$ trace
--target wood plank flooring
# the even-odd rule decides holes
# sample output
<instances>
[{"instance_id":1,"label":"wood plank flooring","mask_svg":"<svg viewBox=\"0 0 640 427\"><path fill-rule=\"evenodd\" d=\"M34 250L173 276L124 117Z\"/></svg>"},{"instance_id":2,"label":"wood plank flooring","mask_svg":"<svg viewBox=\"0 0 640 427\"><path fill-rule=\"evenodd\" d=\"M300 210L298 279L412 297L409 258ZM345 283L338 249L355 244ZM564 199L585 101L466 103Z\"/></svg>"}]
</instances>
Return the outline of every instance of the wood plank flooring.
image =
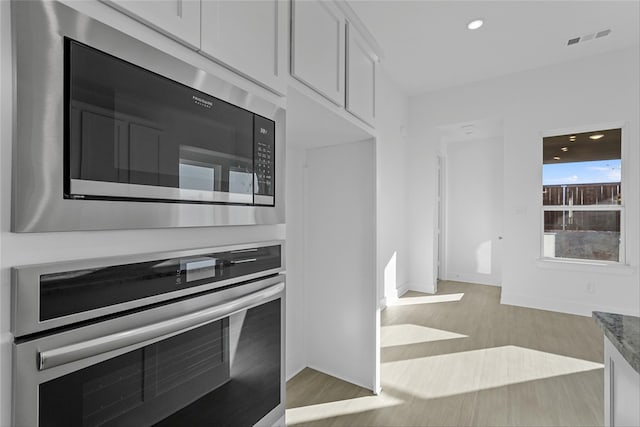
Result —
<instances>
[{"instance_id":1,"label":"wood plank flooring","mask_svg":"<svg viewBox=\"0 0 640 427\"><path fill-rule=\"evenodd\" d=\"M305 369L287 383L287 424L317 426L603 426L603 334L591 318L499 304L501 288L456 282L440 282L438 295L431 295L409 292L394 305L383 311L381 330L381 379L383 391L377 397L367 390L310 369Z\"/></svg>"}]
</instances>

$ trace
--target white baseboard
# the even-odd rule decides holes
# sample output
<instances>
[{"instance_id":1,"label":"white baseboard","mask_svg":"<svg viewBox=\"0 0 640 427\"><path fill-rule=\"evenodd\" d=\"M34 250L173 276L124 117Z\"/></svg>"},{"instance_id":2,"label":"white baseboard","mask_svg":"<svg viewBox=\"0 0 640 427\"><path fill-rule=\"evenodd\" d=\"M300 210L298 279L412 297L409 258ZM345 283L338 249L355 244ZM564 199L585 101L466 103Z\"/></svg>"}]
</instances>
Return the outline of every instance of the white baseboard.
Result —
<instances>
[{"instance_id":1,"label":"white baseboard","mask_svg":"<svg viewBox=\"0 0 640 427\"><path fill-rule=\"evenodd\" d=\"M640 313L633 313L619 307L612 307L595 304L591 304L573 301L565 301L548 298L509 293L503 288L501 295L501 304L511 305L550 311L572 314L591 317L593 311L601 311L640 316Z\"/></svg>"},{"instance_id":2,"label":"white baseboard","mask_svg":"<svg viewBox=\"0 0 640 427\"><path fill-rule=\"evenodd\" d=\"M494 277L490 275L481 274L467 273L452 272L446 275L446 280L451 281L464 282L468 283L472 283L484 285L496 286L500 287L501 283Z\"/></svg>"},{"instance_id":3,"label":"white baseboard","mask_svg":"<svg viewBox=\"0 0 640 427\"><path fill-rule=\"evenodd\" d=\"M374 389L373 384L365 384L365 383L345 375L339 375L330 371L326 369L317 367L312 364L309 364L308 367L317 371L333 377L341 380L369 390L375 394L375 390Z\"/></svg>"},{"instance_id":4,"label":"white baseboard","mask_svg":"<svg viewBox=\"0 0 640 427\"><path fill-rule=\"evenodd\" d=\"M435 292L435 287L433 283L429 284L425 283L419 283L411 282L406 284L407 291L408 290L410 290L423 293L434 294Z\"/></svg>"},{"instance_id":5,"label":"white baseboard","mask_svg":"<svg viewBox=\"0 0 640 427\"><path fill-rule=\"evenodd\" d=\"M397 298L399 298L403 296L408 290L409 292L409 287L408 283L406 283L397 288L396 292L397 294Z\"/></svg>"},{"instance_id":6,"label":"white baseboard","mask_svg":"<svg viewBox=\"0 0 640 427\"><path fill-rule=\"evenodd\" d=\"M408 284L405 283L390 292L391 294L385 297L380 300L380 308L383 309L406 293L409 289Z\"/></svg>"},{"instance_id":7,"label":"white baseboard","mask_svg":"<svg viewBox=\"0 0 640 427\"><path fill-rule=\"evenodd\" d=\"M286 379L287 382L304 370L307 367L303 365L296 370L294 370L292 374L287 376Z\"/></svg>"}]
</instances>

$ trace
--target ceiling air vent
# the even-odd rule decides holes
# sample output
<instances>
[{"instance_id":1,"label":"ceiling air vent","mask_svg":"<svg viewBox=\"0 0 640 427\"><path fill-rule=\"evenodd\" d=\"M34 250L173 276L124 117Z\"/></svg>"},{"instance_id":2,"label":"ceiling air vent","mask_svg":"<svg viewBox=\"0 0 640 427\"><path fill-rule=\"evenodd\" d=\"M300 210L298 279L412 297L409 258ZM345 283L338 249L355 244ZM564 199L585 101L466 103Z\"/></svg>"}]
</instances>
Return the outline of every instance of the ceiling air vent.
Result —
<instances>
[{"instance_id":1,"label":"ceiling air vent","mask_svg":"<svg viewBox=\"0 0 640 427\"><path fill-rule=\"evenodd\" d=\"M571 45L576 44L580 41L580 37L575 38L571 39L568 41L568 45Z\"/></svg>"},{"instance_id":2,"label":"ceiling air vent","mask_svg":"<svg viewBox=\"0 0 640 427\"><path fill-rule=\"evenodd\" d=\"M569 39L567 43L567 46L569 46L577 44L581 42L584 42L604 37L610 34L611 33L611 29L607 29L594 33L590 33L582 36Z\"/></svg>"}]
</instances>

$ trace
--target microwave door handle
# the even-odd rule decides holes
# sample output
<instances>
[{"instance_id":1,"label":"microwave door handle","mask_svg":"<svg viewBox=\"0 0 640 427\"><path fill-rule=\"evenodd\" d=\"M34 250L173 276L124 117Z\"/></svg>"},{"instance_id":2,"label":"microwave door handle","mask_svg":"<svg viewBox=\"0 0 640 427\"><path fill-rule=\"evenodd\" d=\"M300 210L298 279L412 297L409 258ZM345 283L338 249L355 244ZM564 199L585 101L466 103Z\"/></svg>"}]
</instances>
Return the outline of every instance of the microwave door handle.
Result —
<instances>
[{"instance_id":1,"label":"microwave door handle","mask_svg":"<svg viewBox=\"0 0 640 427\"><path fill-rule=\"evenodd\" d=\"M257 258L247 258L249 259L235 260L231 261L231 264L241 264L246 263L253 262L257 261Z\"/></svg>"},{"instance_id":2,"label":"microwave door handle","mask_svg":"<svg viewBox=\"0 0 640 427\"><path fill-rule=\"evenodd\" d=\"M194 312L175 318L145 326L107 335L82 342L53 349L39 352L39 370L44 370L91 357L151 340L158 341L212 322L257 305L281 293L284 289L284 281L272 286L222 304Z\"/></svg>"},{"instance_id":3,"label":"microwave door handle","mask_svg":"<svg viewBox=\"0 0 640 427\"><path fill-rule=\"evenodd\" d=\"M233 254L236 254L253 252L257 252L259 250L256 248L248 248L250 249L246 249L234 250L229 253Z\"/></svg>"}]
</instances>

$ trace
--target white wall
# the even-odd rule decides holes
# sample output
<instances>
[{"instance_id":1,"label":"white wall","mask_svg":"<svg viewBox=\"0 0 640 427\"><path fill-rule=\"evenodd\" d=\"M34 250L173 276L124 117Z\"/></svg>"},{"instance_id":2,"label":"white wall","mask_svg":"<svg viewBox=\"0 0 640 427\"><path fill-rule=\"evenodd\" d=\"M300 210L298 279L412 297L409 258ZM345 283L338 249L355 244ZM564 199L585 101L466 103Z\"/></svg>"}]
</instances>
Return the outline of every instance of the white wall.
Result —
<instances>
[{"instance_id":1,"label":"white wall","mask_svg":"<svg viewBox=\"0 0 640 427\"><path fill-rule=\"evenodd\" d=\"M407 210L407 171L406 167L407 155L408 98L389 78L380 66L376 75L376 109L378 138L377 136L378 222L378 263L383 285L381 294L386 301L395 299L407 289L409 277Z\"/></svg>"},{"instance_id":2,"label":"white wall","mask_svg":"<svg viewBox=\"0 0 640 427\"><path fill-rule=\"evenodd\" d=\"M304 179L306 167L306 152L304 148L288 145L286 155L286 192L287 242L286 246L287 266L287 287L286 291L287 299L286 328L286 380L290 379L307 365L304 305L305 301L304 287L305 253L304 238L305 216L304 202L305 196L305 188Z\"/></svg>"},{"instance_id":3,"label":"white wall","mask_svg":"<svg viewBox=\"0 0 640 427\"><path fill-rule=\"evenodd\" d=\"M446 189L444 197L446 205L446 227L444 232L446 252L443 262L445 266L444 279L492 285L500 285L502 265L501 235L503 202L502 198L503 186L502 172L503 168L503 142L500 136L496 138L450 142L446 144Z\"/></svg>"},{"instance_id":4,"label":"white wall","mask_svg":"<svg viewBox=\"0 0 640 427\"><path fill-rule=\"evenodd\" d=\"M372 390L376 389L377 324L376 253L376 195L375 144L370 141L351 143L307 150L305 201L305 309L308 366Z\"/></svg>"},{"instance_id":5,"label":"white wall","mask_svg":"<svg viewBox=\"0 0 640 427\"><path fill-rule=\"evenodd\" d=\"M633 314L640 313L640 292L638 268L640 253L639 173L640 161L639 133L640 101L640 49L633 49L605 54L415 97L410 100L410 130L409 167L410 178L411 280L425 290L433 286L435 209L438 126L492 117L504 118L504 248L502 301L506 303L590 315L591 309ZM558 265L538 261L540 254L541 211L540 204L542 131L620 122L627 122L626 154L623 172L624 176L626 215L628 268L612 268ZM588 291L589 283L594 285L593 293Z\"/></svg>"},{"instance_id":6,"label":"white wall","mask_svg":"<svg viewBox=\"0 0 640 427\"><path fill-rule=\"evenodd\" d=\"M10 426L11 406L11 347L12 337L10 333L10 268L16 265L158 251L222 245L234 243L281 239L286 238L284 225L237 227L118 231L16 234L10 232L11 180L11 151L12 147L11 122L11 70L9 2L0 0L0 23L1 57L0 78L1 85L0 100L1 114L0 121L0 426ZM105 10L105 17L116 16L121 27L161 49L179 52L186 49L128 19L124 19L116 12L101 4L85 3ZM264 90L256 87L256 91L264 96ZM254 87L249 82L245 87ZM229 74L222 73L225 79Z\"/></svg>"}]
</instances>

